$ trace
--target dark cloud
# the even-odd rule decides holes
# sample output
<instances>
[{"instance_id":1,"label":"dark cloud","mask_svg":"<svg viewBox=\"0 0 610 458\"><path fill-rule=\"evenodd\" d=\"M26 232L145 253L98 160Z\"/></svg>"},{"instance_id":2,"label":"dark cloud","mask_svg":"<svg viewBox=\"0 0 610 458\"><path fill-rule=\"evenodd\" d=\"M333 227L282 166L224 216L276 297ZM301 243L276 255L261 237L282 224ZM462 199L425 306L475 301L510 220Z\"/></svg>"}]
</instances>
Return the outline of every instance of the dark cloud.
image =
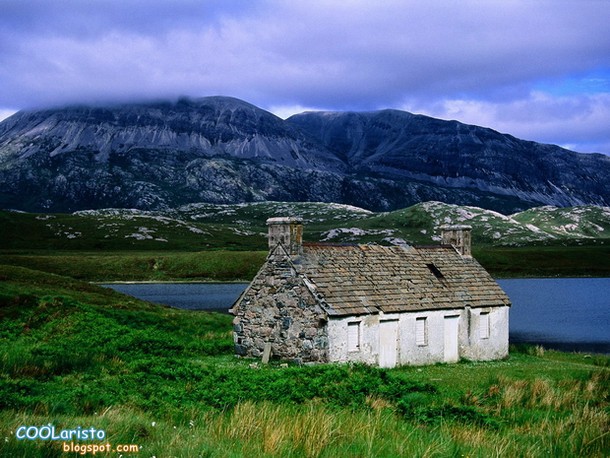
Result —
<instances>
[{"instance_id":1,"label":"dark cloud","mask_svg":"<svg viewBox=\"0 0 610 458\"><path fill-rule=\"evenodd\" d=\"M543 82L550 88L558 86L559 82L593 74L602 81L610 80L610 36L607 32L610 2L561 0L504 2L336 1L181 1L141 0L102 1L58 0L4 0L0 17L0 110L81 102L222 94L240 97L263 107L285 111L291 106L336 109L375 109L385 107L400 107L448 117L457 106L477 106L481 121L495 122L491 127L519 125L513 107L530 102L547 115L556 104L552 88L546 98L534 97ZM574 92L573 100L582 111L595 110L595 98L581 98ZM608 94L608 86L602 84L599 94ZM532 139L542 138L532 131Z\"/></svg>"},{"instance_id":2,"label":"dark cloud","mask_svg":"<svg viewBox=\"0 0 610 458\"><path fill-rule=\"evenodd\" d=\"M3 0L0 21L3 30L25 35L55 36L60 35L85 39L104 34L112 30L127 30L134 34L161 34L169 30L179 28L197 28L207 26L226 14L234 17L251 13L256 10L255 2L223 0L210 1L192 0L122 0L118 1L96 0Z\"/></svg>"}]
</instances>

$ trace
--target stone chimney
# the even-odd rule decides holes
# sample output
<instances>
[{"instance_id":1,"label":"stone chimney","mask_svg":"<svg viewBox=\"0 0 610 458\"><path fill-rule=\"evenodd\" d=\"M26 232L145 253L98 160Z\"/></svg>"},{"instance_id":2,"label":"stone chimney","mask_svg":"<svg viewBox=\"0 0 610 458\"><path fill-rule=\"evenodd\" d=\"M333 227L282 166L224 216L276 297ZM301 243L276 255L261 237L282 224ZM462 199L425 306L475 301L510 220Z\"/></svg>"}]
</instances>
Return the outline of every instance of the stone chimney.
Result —
<instances>
[{"instance_id":1,"label":"stone chimney","mask_svg":"<svg viewBox=\"0 0 610 458\"><path fill-rule=\"evenodd\" d=\"M302 219L290 217L277 217L267 219L268 231L268 239L269 249L271 250L276 247L278 243L281 243L290 255L297 255L302 254L302 242L303 228Z\"/></svg>"},{"instance_id":2,"label":"stone chimney","mask_svg":"<svg viewBox=\"0 0 610 458\"><path fill-rule=\"evenodd\" d=\"M447 225L441 227L442 244L453 245L462 256L467 257L472 257L471 248L471 226L461 225Z\"/></svg>"}]
</instances>

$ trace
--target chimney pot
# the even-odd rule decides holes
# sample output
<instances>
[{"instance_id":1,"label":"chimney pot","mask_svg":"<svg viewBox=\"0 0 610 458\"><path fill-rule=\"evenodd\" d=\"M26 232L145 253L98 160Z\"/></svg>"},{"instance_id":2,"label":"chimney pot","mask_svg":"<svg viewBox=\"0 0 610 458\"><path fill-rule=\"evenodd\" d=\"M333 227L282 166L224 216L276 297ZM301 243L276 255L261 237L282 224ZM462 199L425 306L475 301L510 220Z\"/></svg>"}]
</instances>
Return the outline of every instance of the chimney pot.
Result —
<instances>
[{"instance_id":1,"label":"chimney pot","mask_svg":"<svg viewBox=\"0 0 610 458\"><path fill-rule=\"evenodd\" d=\"M276 217L267 219L268 231L268 245L270 250L274 249L280 242L290 255L297 255L302 254L302 247L303 223L301 218L291 217Z\"/></svg>"},{"instance_id":2,"label":"chimney pot","mask_svg":"<svg viewBox=\"0 0 610 458\"><path fill-rule=\"evenodd\" d=\"M471 248L471 233L472 227L465 225L447 225L441 227L441 233L442 243L453 245L460 254L465 257L472 257Z\"/></svg>"}]
</instances>

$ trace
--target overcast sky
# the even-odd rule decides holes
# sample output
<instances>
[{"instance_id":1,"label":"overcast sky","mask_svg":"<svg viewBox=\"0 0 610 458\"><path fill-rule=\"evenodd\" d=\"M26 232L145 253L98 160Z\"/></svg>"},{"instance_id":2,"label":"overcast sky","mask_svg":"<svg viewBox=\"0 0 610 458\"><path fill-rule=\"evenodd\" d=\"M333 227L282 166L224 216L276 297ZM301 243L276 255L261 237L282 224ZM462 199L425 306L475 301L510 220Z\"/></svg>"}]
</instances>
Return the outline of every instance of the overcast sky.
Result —
<instances>
[{"instance_id":1,"label":"overcast sky","mask_svg":"<svg viewBox=\"0 0 610 458\"><path fill-rule=\"evenodd\" d=\"M265 1L245 0L0 0L0 120L17 110L94 102L116 102L189 96L225 95L238 97L283 117L306 110L371 110L393 108L485 126L526 139L561 145L582 152L610 152L610 0L479 0L412 1L304 0Z\"/></svg>"}]
</instances>

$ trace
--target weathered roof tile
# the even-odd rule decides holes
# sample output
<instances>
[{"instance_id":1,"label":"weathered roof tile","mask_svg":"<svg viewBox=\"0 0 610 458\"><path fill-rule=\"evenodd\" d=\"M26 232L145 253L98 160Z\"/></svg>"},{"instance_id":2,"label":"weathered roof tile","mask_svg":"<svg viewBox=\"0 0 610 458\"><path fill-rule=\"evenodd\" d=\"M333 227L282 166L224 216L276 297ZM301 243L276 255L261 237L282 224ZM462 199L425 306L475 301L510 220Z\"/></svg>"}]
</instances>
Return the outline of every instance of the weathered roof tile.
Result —
<instances>
[{"instance_id":1,"label":"weathered roof tile","mask_svg":"<svg viewBox=\"0 0 610 458\"><path fill-rule=\"evenodd\" d=\"M416 310L461 308L466 306L483 307L510 305L508 297L486 271L474 259L463 257L451 246L427 247L386 247L375 245L335 246L307 245L295 266L299 274L305 277L316 286L316 290L324 300L328 313L334 315L366 314L381 311L385 313Z\"/></svg>"}]
</instances>

